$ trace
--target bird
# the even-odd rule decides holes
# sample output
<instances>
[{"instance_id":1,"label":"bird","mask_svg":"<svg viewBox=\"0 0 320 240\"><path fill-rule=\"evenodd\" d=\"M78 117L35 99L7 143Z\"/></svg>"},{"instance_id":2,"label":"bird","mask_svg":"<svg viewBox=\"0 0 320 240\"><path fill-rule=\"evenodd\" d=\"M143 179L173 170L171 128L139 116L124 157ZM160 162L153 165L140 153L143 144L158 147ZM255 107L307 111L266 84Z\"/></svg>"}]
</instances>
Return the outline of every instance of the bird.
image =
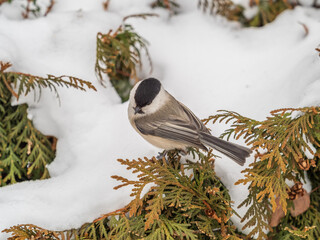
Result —
<instances>
[{"instance_id":1,"label":"bird","mask_svg":"<svg viewBox=\"0 0 320 240\"><path fill-rule=\"evenodd\" d=\"M147 141L153 145L166 151L176 149L185 151L190 147L195 147L203 150L208 151L208 146L227 156L238 164L243 166L247 157L249 157L252 151L248 148L234 143L229 142L214 136L210 132L197 116L188 108L183 104L174 98L171 94L166 91L159 80L155 78L147 78L136 83L129 93L128 118L133 128Z\"/></svg>"}]
</instances>

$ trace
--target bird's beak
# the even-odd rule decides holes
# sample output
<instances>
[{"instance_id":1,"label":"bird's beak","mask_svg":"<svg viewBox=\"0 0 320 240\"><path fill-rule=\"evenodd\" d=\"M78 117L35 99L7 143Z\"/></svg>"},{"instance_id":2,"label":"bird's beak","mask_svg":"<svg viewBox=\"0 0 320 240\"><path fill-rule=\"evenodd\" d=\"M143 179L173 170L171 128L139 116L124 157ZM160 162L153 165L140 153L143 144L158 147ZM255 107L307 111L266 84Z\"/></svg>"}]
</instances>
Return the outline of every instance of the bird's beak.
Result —
<instances>
[{"instance_id":1,"label":"bird's beak","mask_svg":"<svg viewBox=\"0 0 320 240\"><path fill-rule=\"evenodd\" d=\"M141 108L142 107L137 106L132 108L134 109L134 114L138 114L136 113L143 114L144 113Z\"/></svg>"}]
</instances>

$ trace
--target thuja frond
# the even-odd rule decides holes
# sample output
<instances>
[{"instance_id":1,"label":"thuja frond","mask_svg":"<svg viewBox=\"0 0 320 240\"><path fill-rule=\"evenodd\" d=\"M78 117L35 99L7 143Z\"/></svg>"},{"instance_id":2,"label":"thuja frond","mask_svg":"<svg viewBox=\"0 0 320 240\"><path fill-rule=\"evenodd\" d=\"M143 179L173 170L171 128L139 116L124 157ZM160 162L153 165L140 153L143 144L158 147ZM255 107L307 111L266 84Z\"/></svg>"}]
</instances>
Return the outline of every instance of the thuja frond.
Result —
<instances>
[{"instance_id":1,"label":"thuja frond","mask_svg":"<svg viewBox=\"0 0 320 240\"><path fill-rule=\"evenodd\" d=\"M25 1L20 1L21 3L21 7L23 10L22 14L21 12L23 18L29 18L31 13L34 17L38 17L43 14L40 13L43 12L40 5L37 0L23 0ZM49 4L50 5L46 6L46 10L43 15L46 16L51 10L55 2L54 0L50 0ZM15 0L0 0L0 5L5 2L11 3Z\"/></svg>"},{"instance_id":2,"label":"thuja frond","mask_svg":"<svg viewBox=\"0 0 320 240\"><path fill-rule=\"evenodd\" d=\"M254 229L246 236L253 238L256 234L258 239L265 239L267 238L266 231L271 230L268 223L269 219L271 216L271 210L270 205L267 198L263 198L258 201L257 201L256 197L260 190L259 188L255 188L250 191L248 197L239 205L239 209L240 208L244 206L248 208L248 209L244 216L242 217L241 222L246 222L242 229L244 229L243 230L247 228L254 227Z\"/></svg>"},{"instance_id":3,"label":"thuja frond","mask_svg":"<svg viewBox=\"0 0 320 240\"><path fill-rule=\"evenodd\" d=\"M8 118L15 114L8 115L5 121L5 129L6 141L2 141L2 146L0 159L1 175L2 180L0 183L1 186L14 183L25 180L32 179L39 179L48 178L49 174L46 167L54 158L54 152L51 148L51 145L47 138L34 128L30 120L27 119L26 105L20 105L15 108L17 112L24 108L25 110L25 114L16 118L10 119Z\"/></svg>"},{"instance_id":4,"label":"thuja frond","mask_svg":"<svg viewBox=\"0 0 320 240\"><path fill-rule=\"evenodd\" d=\"M166 9L173 13L177 13L177 10L180 6L177 2L176 0L155 0L155 1L151 3L151 7L154 8L158 8L158 7Z\"/></svg>"},{"instance_id":5,"label":"thuja frond","mask_svg":"<svg viewBox=\"0 0 320 240\"><path fill-rule=\"evenodd\" d=\"M144 216L144 230L148 237L147 239L154 237L159 237L159 239L172 239L168 237L179 236L183 235L187 239L197 239L197 236L215 237L221 239L229 234L236 237L236 234L233 229L229 220L233 212L230 199L226 189L215 175L213 168L213 155L210 151L207 155L196 151L199 158L197 163L188 161L184 164L180 163L181 156L171 152L167 155L167 159L158 160L154 158L149 159L147 158L135 160L121 159L118 160L121 164L126 165L128 170L138 174L138 180L131 180L118 176L111 176L122 183L116 189L127 186L133 186L132 195L134 199L129 205L130 219L140 216ZM146 195L140 196L145 187L152 186ZM211 229L220 229L216 233ZM184 172L188 171L193 173L191 175ZM175 229L174 225L181 230ZM152 235L148 235L151 230ZM186 232L188 228L190 233Z\"/></svg>"},{"instance_id":6,"label":"thuja frond","mask_svg":"<svg viewBox=\"0 0 320 240\"><path fill-rule=\"evenodd\" d=\"M111 29L107 34L99 33L97 35L97 43L95 71L100 82L104 85L105 76L108 75L110 82L121 98L123 102L128 101L129 93L134 83L138 81L137 67L142 67L142 56L141 52L144 51L149 61L151 70L153 68L147 47L147 41L134 31L134 28L128 24L122 24L114 33ZM141 17L152 16L149 14L145 14L141 15L135 15L135 17Z\"/></svg>"},{"instance_id":7,"label":"thuja frond","mask_svg":"<svg viewBox=\"0 0 320 240\"><path fill-rule=\"evenodd\" d=\"M1 124L0 125L0 134L4 136L0 141L0 165L1 171L0 182L0 186L15 183L21 181L33 179L41 179L48 178L49 174L46 166L53 160L55 155L48 138L35 129L31 121L27 117L27 106L26 104L15 106L11 106L10 102L2 98L3 102L3 108L7 111L0 113Z\"/></svg>"},{"instance_id":8,"label":"thuja frond","mask_svg":"<svg viewBox=\"0 0 320 240\"><path fill-rule=\"evenodd\" d=\"M282 12L287 9L291 9L295 7L295 4L292 3L295 1L281 0L273 0L269 1L263 0L251 0L251 6L255 5L258 7L258 11L256 15L252 19L248 21L248 25L251 26L258 27L263 26L275 20L276 17Z\"/></svg>"},{"instance_id":9,"label":"thuja frond","mask_svg":"<svg viewBox=\"0 0 320 240\"><path fill-rule=\"evenodd\" d=\"M0 186L6 185L26 180L42 179L50 177L47 169L47 165L52 162L55 156L55 149L50 142L48 137L39 132L33 125L32 121L28 117L28 106L24 104L13 106L11 104L12 97L18 98L23 94L28 94L33 90L35 98L38 91L41 95L42 88L48 88L53 91L58 95L57 88L59 86L71 87L82 90L91 89L95 90L94 86L89 82L77 78L64 76L60 77L55 77L50 75L46 78L35 76L28 74L8 71L11 64L0 61Z\"/></svg>"},{"instance_id":10,"label":"thuja frond","mask_svg":"<svg viewBox=\"0 0 320 240\"><path fill-rule=\"evenodd\" d=\"M43 88L49 88L50 90L55 92L58 97L57 87L62 87L64 86L68 88L70 87L85 91L86 87L96 91L96 89L91 82L86 81L70 76L64 76L56 77L52 75L47 75L49 76L45 77L34 76L29 74L14 72L6 72L1 74L2 80L5 82L13 83L12 84L17 91L16 93L13 89L9 89L14 96L18 98L22 94L26 95L33 90L36 98L36 92L39 91L39 97Z\"/></svg>"},{"instance_id":11,"label":"thuja frond","mask_svg":"<svg viewBox=\"0 0 320 240\"><path fill-rule=\"evenodd\" d=\"M1 168L1 173L4 173L0 180L0 186L4 185L8 182L12 183L16 183L18 180L16 179L21 179L24 170L21 165L21 161L17 155L15 153L12 148L12 146L8 146L4 152L2 153L0 166Z\"/></svg>"},{"instance_id":12,"label":"thuja frond","mask_svg":"<svg viewBox=\"0 0 320 240\"><path fill-rule=\"evenodd\" d=\"M250 206L248 211L242 220L248 221L244 227L255 226L249 235L259 234L259 239L266 238L263 229L268 229L267 220L270 215L269 207L275 212L277 205L276 198L278 198L279 204L285 213L287 212L288 192L288 187L285 181L299 181L304 178L304 170L312 171L311 165L315 166L320 152L320 107L308 107L304 108L294 109L291 108L272 111L270 117L263 121L258 121L244 117L234 112L224 111L203 121L206 123L210 121L216 122L217 121L231 123L231 127L221 135L224 137L230 138L232 136L237 139L242 136L248 144L252 144L252 149L256 151L255 162L243 171L245 174L244 179L239 180L236 184L249 184L249 189L250 193L247 199L241 205ZM308 159L308 155L313 155L315 159ZM262 202L264 206L262 209Z\"/></svg>"},{"instance_id":13,"label":"thuja frond","mask_svg":"<svg viewBox=\"0 0 320 240\"><path fill-rule=\"evenodd\" d=\"M297 217L293 217L289 215L285 216L285 217L281 222L273 231L269 233L269 236L276 240L288 239L292 240L305 239L311 240L320 238L320 189L319 185L320 181L320 172L319 170L320 162L318 157L316 166L313 170L308 170L307 173L313 189L310 194L310 201L311 199L310 207L307 211ZM320 126L316 127L320 129Z\"/></svg>"},{"instance_id":14,"label":"thuja frond","mask_svg":"<svg viewBox=\"0 0 320 240\"><path fill-rule=\"evenodd\" d=\"M245 18L243 13L244 9L241 5L236 4L235 5L233 1L229 0L198 0L198 8L202 9L203 12L207 12L209 10L210 14L215 15L220 15L227 18L229 20L236 21L240 22L244 24L246 22L246 18Z\"/></svg>"},{"instance_id":15,"label":"thuja frond","mask_svg":"<svg viewBox=\"0 0 320 240\"><path fill-rule=\"evenodd\" d=\"M213 15L220 15L227 18L229 20L236 21L240 22L243 26L260 27L265 25L275 20L278 15L285 10L289 9L293 9L298 4L298 2L283 0L250 0L249 6L252 7L257 6L257 13L251 18L247 18L244 14L245 9L242 5L236 4L231 0L198 0L198 8L202 9L204 13L208 11Z\"/></svg>"},{"instance_id":16,"label":"thuja frond","mask_svg":"<svg viewBox=\"0 0 320 240\"><path fill-rule=\"evenodd\" d=\"M31 224L22 224L24 225L19 225L11 227L2 231L3 232L11 234L11 237L8 238L8 240L21 240L25 239L40 240L61 240L59 239L69 240L73 239L74 234L72 230L63 232L56 231L50 231Z\"/></svg>"}]
</instances>

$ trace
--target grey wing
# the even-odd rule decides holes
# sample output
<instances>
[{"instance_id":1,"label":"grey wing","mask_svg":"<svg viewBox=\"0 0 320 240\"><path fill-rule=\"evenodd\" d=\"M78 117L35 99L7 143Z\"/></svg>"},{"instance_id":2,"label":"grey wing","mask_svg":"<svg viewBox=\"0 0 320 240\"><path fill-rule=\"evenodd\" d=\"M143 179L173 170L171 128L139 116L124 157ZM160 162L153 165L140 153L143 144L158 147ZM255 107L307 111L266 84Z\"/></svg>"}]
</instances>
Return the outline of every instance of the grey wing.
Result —
<instances>
[{"instance_id":1,"label":"grey wing","mask_svg":"<svg viewBox=\"0 0 320 240\"><path fill-rule=\"evenodd\" d=\"M187 115L190 121L191 123L192 121L192 125L196 126L197 131L200 132L205 132L210 134L211 135L209 131L198 117L188 108L183 104L181 102L180 104L183 110Z\"/></svg>"},{"instance_id":2,"label":"grey wing","mask_svg":"<svg viewBox=\"0 0 320 240\"><path fill-rule=\"evenodd\" d=\"M156 118L156 116L149 117L149 119L145 119L141 121L137 120L135 122L138 129L142 134L156 136L176 141L185 143L186 145L198 147L203 149L207 148L201 143L199 135L199 123L192 118L190 118L190 113L185 113L185 109L182 107L178 113L172 114L167 115L165 119ZM151 117L152 121L148 121Z\"/></svg>"}]
</instances>

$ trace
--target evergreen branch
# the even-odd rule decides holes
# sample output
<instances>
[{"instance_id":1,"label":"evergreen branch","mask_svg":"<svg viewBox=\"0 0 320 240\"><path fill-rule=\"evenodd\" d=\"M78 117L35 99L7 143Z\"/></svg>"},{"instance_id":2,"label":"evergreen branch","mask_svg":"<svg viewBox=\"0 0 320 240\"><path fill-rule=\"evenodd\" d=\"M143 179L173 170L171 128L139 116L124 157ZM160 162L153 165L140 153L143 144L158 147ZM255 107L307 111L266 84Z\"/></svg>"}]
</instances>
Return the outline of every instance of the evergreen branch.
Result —
<instances>
[{"instance_id":1,"label":"evergreen branch","mask_svg":"<svg viewBox=\"0 0 320 240\"><path fill-rule=\"evenodd\" d=\"M234 2L230 0L198 0L198 8L201 9L205 13L208 9L211 15L220 15L227 18L228 20L235 21L245 24L247 21L243 13L244 9L241 5L237 4L234 4Z\"/></svg>"},{"instance_id":2,"label":"evergreen branch","mask_svg":"<svg viewBox=\"0 0 320 240\"><path fill-rule=\"evenodd\" d=\"M12 89L10 85L7 81L5 76L1 74L1 78L5 85L12 95L18 99L19 97L19 95Z\"/></svg>"},{"instance_id":3,"label":"evergreen branch","mask_svg":"<svg viewBox=\"0 0 320 240\"><path fill-rule=\"evenodd\" d=\"M0 61L0 73L4 73L6 69L10 68L12 65L11 63L7 62Z\"/></svg>"},{"instance_id":4,"label":"evergreen branch","mask_svg":"<svg viewBox=\"0 0 320 240\"><path fill-rule=\"evenodd\" d=\"M1 186L8 182L15 183L17 182L17 178L20 179L22 178L23 169L22 169L20 164L20 160L16 154L14 152L12 148L12 146L8 146L3 154L3 156L1 156L1 160L0 165L1 169L7 169L8 173L6 175L0 183Z\"/></svg>"},{"instance_id":5,"label":"evergreen branch","mask_svg":"<svg viewBox=\"0 0 320 240\"><path fill-rule=\"evenodd\" d=\"M268 221L271 215L271 212L270 205L267 198L263 198L258 201L257 200L256 196L258 192L260 192L259 188L251 188L250 192L248 196L238 207L239 208L244 207L242 206L249 207L247 211L243 217L242 216L241 222L243 222L247 221L245 225L243 226L243 230L249 227L255 227L248 233L248 238L253 237L257 234L257 239L266 239L267 237L265 230L272 230L269 226Z\"/></svg>"},{"instance_id":6,"label":"evergreen branch","mask_svg":"<svg viewBox=\"0 0 320 240\"><path fill-rule=\"evenodd\" d=\"M159 17L159 15L158 14L150 13L143 13L139 14L132 14L124 17L122 21L125 22L127 19L132 18L138 18L147 19L147 17Z\"/></svg>"},{"instance_id":7,"label":"evergreen branch","mask_svg":"<svg viewBox=\"0 0 320 240\"><path fill-rule=\"evenodd\" d=\"M252 144L252 149L257 151L256 161L243 171L245 174L244 179L239 180L236 184L250 184L249 189L250 193L247 199L240 206L251 204L246 214L241 221L248 221L243 228L255 226L249 234L251 236L258 234L260 240L266 237L263 228L268 229L267 219L270 214L268 205L272 205L272 210L275 211L277 207L276 198L279 198L279 204L286 214L287 208L287 202L289 197L287 191L289 189L285 181L290 180L298 181L304 178L302 170L309 170L310 167L309 160L306 155L306 151L316 156L313 148L319 149L319 142L320 107L296 108L292 108L280 109L272 111L270 117L263 121L256 121L242 116L234 112L224 111L221 113L204 120L205 123L218 121L227 123L232 122L231 128L221 135L228 138L233 135L235 139L242 137L246 140L246 143ZM267 207L263 211L259 211L262 201ZM298 113L295 118L291 117L294 112ZM260 207L256 207L257 203ZM263 153L260 153L262 149Z\"/></svg>"},{"instance_id":8,"label":"evergreen branch","mask_svg":"<svg viewBox=\"0 0 320 240\"><path fill-rule=\"evenodd\" d=\"M28 74L16 72L8 72L7 70L12 64L0 61L0 153L0 186L15 183L19 181L34 179L42 179L50 177L46 166L54 159L55 151L47 137L42 134L34 127L32 123L27 117L27 105L25 104L14 106L10 105L12 96L19 98L23 93L26 94L33 90L36 98L37 89L41 94L42 88L48 88L53 91L58 95L57 88L59 86L73 87L81 90L90 89L96 90L91 83L74 77L66 76L57 77L50 75L46 78L35 76Z\"/></svg>"},{"instance_id":9,"label":"evergreen branch","mask_svg":"<svg viewBox=\"0 0 320 240\"><path fill-rule=\"evenodd\" d=\"M130 81L132 78L136 83L138 79L136 67L142 67L142 58L141 51L144 51L149 61L151 72L152 70L152 62L147 47L148 42L135 32L132 26L127 24L123 24L113 33L111 29L107 34L97 33L97 43L95 71L98 78L102 85L104 85L104 77L108 75L110 82L117 91L123 102L129 99L129 93L133 85ZM155 16L152 14L142 14L138 15L131 15L124 18L124 20L130 17L140 17Z\"/></svg>"},{"instance_id":10,"label":"evergreen branch","mask_svg":"<svg viewBox=\"0 0 320 240\"><path fill-rule=\"evenodd\" d=\"M224 227L224 222L228 222L230 217L233 212L229 201L225 199L227 193L221 189L221 185L211 188L216 184L213 179L215 179L211 161L213 155L210 151L206 156L197 151L197 155L201 157L201 163L192 163L190 162L186 165L173 160L172 158L181 158L172 152L167 153L168 159L158 160L154 158L150 159L147 158L135 160L129 160L117 159L121 164L126 165L128 170L130 170L134 173L138 173L138 180L133 181L119 176L113 176L111 177L122 182L116 189L126 186L132 185L133 187L131 196L136 198L129 204L130 208L130 216L138 216L143 214L145 219L144 227L146 232L150 231L154 233L148 237L161 236L166 236L170 231L165 229L161 230L162 226L161 218L164 212L170 209L177 209L182 208L182 215L175 216L175 222L191 224L190 220L185 222L186 217L190 218L196 225L196 216L201 215L215 227L218 226L225 230L221 231L222 235L230 230L229 225ZM154 184L145 196L141 196L143 189L148 184ZM185 174L185 169L190 169L194 174L193 178ZM226 205L216 204L222 200Z\"/></svg>"},{"instance_id":11,"label":"evergreen branch","mask_svg":"<svg viewBox=\"0 0 320 240\"><path fill-rule=\"evenodd\" d=\"M151 7L154 8L158 7L163 8L168 10L172 13L175 14L177 13L176 9L177 9L181 6L174 0L155 0L155 1L151 3Z\"/></svg>"},{"instance_id":12,"label":"evergreen branch","mask_svg":"<svg viewBox=\"0 0 320 240\"><path fill-rule=\"evenodd\" d=\"M17 225L1 231L5 233L9 233L13 236L8 238L8 240L19 240L26 239L41 240L45 239L50 240L61 240L59 239L71 240L74 234L72 230L64 232L54 231L50 231L31 224L24 224L20 225Z\"/></svg>"},{"instance_id":13,"label":"evergreen branch","mask_svg":"<svg viewBox=\"0 0 320 240\"><path fill-rule=\"evenodd\" d=\"M287 227L284 228L284 230L285 230L296 236L300 238L303 238L304 239L308 237L309 235L308 231L309 231L315 228L315 226L311 226L313 227L305 227L304 230L294 230Z\"/></svg>"},{"instance_id":14,"label":"evergreen branch","mask_svg":"<svg viewBox=\"0 0 320 240\"><path fill-rule=\"evenodd\" d=\"M5 75L7 80L14 84L15 88L19 91L14 95L18 99L22 94L27 95L32 89L36 93L35 89L39 89L39 96L40 98L42 88L48 88L56 93L57 97L59 96L56 86L60 86L60 87L64 86L68 88L71 87L84 91L86 91L86 86L88 89L92 89L96 91L96 89L91 82L85 81L75 77L62 75L63 76L57 77L48 74L46 78L32 75L23 73L13 72L6 72Z\"/></svg>"}]
</instances>

